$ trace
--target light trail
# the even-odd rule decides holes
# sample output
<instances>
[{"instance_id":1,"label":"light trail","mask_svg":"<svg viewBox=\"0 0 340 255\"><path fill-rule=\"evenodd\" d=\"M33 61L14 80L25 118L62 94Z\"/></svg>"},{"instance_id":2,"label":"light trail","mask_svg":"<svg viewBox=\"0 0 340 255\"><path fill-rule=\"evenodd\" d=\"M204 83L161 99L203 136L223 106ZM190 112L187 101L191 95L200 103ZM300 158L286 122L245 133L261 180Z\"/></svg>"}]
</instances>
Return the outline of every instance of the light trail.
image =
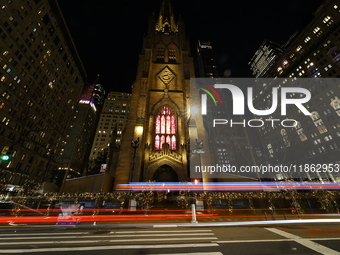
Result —
<instances>
[{"instance_id":1,"label":"light trail","mask_svg":"<svg viewBox=\"0 0 340 255\"><path fill-rule=\"evenodd\" d=\"M204 183L196 182L181 183L171 182L133 182L129 184L122 184L118 185L118 190L131 191L144 191L148 190L153 191L165 191L172 190L179 191L183 190L192 191L237 191L272 190L314 190L318 189L331 190L335 190L340 189L340 183L336 182L323 182L325 183L317 182L208 182Z\"/></svg>"}]
</instances>

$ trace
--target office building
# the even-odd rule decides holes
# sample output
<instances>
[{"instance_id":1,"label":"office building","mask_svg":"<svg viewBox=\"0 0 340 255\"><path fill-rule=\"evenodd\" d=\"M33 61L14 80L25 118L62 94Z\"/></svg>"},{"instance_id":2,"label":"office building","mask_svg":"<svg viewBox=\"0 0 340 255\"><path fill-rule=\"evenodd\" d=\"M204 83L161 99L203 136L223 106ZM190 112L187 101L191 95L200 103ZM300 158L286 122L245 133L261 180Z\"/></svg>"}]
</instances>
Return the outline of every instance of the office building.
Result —
<instances>
[{"instance_id":1,"label":"office building","mask_svg":"<svg viewBox=\"0 0 340 255\"><path fill-rule=\"evenodd\" d=\"M209 144L205 144L203 148L209 148L211 152L210 156L214 163L215 164L230 166L235 166L239 167L247 162L247 165L256 165L255 158L253 154L253 149L249 142L246 128L242 126L236 126L232 127L224 125L217 125L213 127L213 120L218 119L222 116L227 119L230 119L231 114L229 113L231 106L228 94L221 90L216 91L220 98L220 100L216 100L213 89L214 84L228 83L232 83L232 79L222 81L218 74L218 69L215 59L214 61L213 47L209 41L199 41L197 46L198 78L199 76L198 82L201 94L209 92L214 97L207 97L207 101L208 109L213 109L203 116L203 123L209 137ZM220 175L220 177L215 179L215 181L244 181L249 178L250 175L226 174L225 173ZM236 122L242 122L242 118L239 116L233 116L232 119ZM252 179L256 178L256 175L254 175ZM218 109L215 100L217 101Z\"/></svg>"},{"instance_id":2,"label":"office building","mask_svg":"<svg viewBox=\"0 0 340 255\"><path fill-rule=\"evenodd\" d=\"M285 86L287 82L295 87L302 87L309 90L312 98L304 105L311 114L310 116L302 116L301 111L295 107L288 111L287 118L299 120L294 128L275 127L264 126L260 130L260 138L263 143L263 150L267 156L266 161L277 164L319 164L335 165L339 163L340 131L340 103L340 86L338 80L340 76L340 31L339 27L340 15L340 2L327 0L314 12L314 17L305 28L301 30L289 44L281 55L262 77L273 78L272 83L257 84L254 88L254 104L256 109L269 109L271 101L272 88ZM321 173L314 180L339 180L339 173ZM279 112L268 117L271 119L283 119ZM295 80L298 78L312 78L316 81L310 84L303 79ZM299 93L289 95L293 98L304 97ZM301 179L312 179L307 174L303 174Z\"/></svg>"},{"instance_id":3,"label":"office building","mask_svg":"<svg viewBox=\"0 0 340 255\"><path fill-rule=\"evenodd\" d=\"M49 0L22 1L3 1L0 18L0 63L1 67L0 76L0 148L2 153L10 151L10 156L9 160L1 162L1 178L5 178L7 184L22 184L26 178L40 182L48 181L52 170L57 167L56 159L60 152L79 100L80 94L86 82L86 75L82 64L56 1Z\"/></svg>"},{"instance_id":4,"label":"office building","mask_svg":"<svg viewBox=\"0 0 340 255\"><path fill-rule=\"evenodd\" d=\"M99 164L106 163L108 155L107 154L110 146L119 147L121 143L123 134L129 114L130 102L131 98L131 94L127 93L117 92L109 92L103 104L96 130L91 150L89 157L90 162L89 163L88 172L93 174L99 172Z\"/></svg>"},{"instance_id":5,"label":"office building","mask_svg":"<svg viewBox=\"0 0 340 255\"><path fill-rule=\"evenodd\" d=\"M282 54L283 50L282 46L276 43L269 40L264 40L248 64L249 65L252 72L252 75L256 77L262 77L268 70L276 61L278 57Z\"/></svg>"},{"instance_id":6,"label":"office building","mask_svg":"<svg viewBox=\"0 0 340 255\"><path fill-rule=\"evenodd\" d=\"M59 186L61 186L61 182L64 178L64 174L67 172L68 178L81 176L86 173L86 169L88 162L89 155L93 139L97 121L97 116L98 112L94 100L94 91L95 85L88 85L83 90L66 137L63 143L61 151L57 160L59 165L58 169L53 172L54 176L53 177L55 183Z\"/></svg>"}]
</instances>

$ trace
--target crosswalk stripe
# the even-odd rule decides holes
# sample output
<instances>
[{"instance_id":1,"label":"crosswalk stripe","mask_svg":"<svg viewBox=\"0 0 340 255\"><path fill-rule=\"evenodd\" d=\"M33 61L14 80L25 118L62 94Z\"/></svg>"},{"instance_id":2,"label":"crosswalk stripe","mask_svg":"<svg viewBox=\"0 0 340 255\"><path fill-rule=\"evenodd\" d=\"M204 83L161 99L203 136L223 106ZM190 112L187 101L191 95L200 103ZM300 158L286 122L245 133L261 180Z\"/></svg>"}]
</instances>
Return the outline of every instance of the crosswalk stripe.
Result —
<instances>
[{"instance_id":1,"label":"crosswalk stripe","mask_svg":"<svg viewBox=\"0 0 340 255\"><path fill-rule=\"evenodd\" d=\"M204 230L198 229L200 230L163 230L165 231L160 230L142 231L110 231L109 234L129 234L134 233L132 234L139 233L188 233L192 232L196 233L201 232L212 232L212 230L206 229L208 230ZM52 235L50 236L59 235L84 235L91 234L91 232L56 232L52 233L16 233L0 234L0 237L5 236L3 237L14 236L43 236Z\"/></svg>"},{"instance_id":2,"label":"crosswalk stripe","mask_svg":"<svg viewBox=\"0 0 340 255\"><path fill-rule=\"evenodd\" d=\"M107 243L127 242L131 242L132 240L135 242L147 242L151 241L155 242L160 241L174 241L179 242L177 241L192 240L196 241L203 240L214 240L218 238L214 237L197 237L193 238L189 237L181 237L180 239L178 238L165 238L145 239L127 239L107 240L103 239L97 240L75 240L51 241L39 241L33 242L35 241L23 242L16 242L4 243L0 243L0 246L17 245L27 245L27 244L31 245L36 244L34 245L53 244L69 244L98 243L109 242Z\"/></svg>"},{"instance_id":3,"label":"crosswalk stripe","mask_svg":"<svg viewBox=\"0 0 340 255\"><path fill-rule=\"evenodd\" d=\"M16 233L0 234L0 237L4 236L8 237L9 236L38 236L55 235L76 235L89 234L89 232L60 232L50 233L46 233L40 232L42 233Z\"/></svg>"},{"instance_id":4,"label":"crosswalk stripe","mask_svg":"<svg viewBox=\"0 0 340 255\"><path fill-rule=\"evenodd\" d=\"M113 235L115 234L109 235L84 235L64 236L43 236L37 237L40 239L63 239L68 238L66 239L73 238L112 238L131 237L150 237L157 236L155 237L164 236L194 236L211 235L215 235L212 233L178 233L174 234L170 233L166 234L162 234L158 233L154 234L149 233L151 234L125 235ZM1 236L0 241L5 240L19 240L24 238L28 240L31 239L36 239L38 238L36 237L31 236L27 236L25 237L2 237Z\"/></svg>"},{"instance_id":5,"label":"crosswalk stripe","mask_svg":"<svg viewBox=\"0 0 340 255\"><path fill-rule=\"evenodd\" d=\"M211 247L215 247L220 246L216 243L200 243L184 244L180 244L173 244L151 245L125 245L105 246L83 247L77 247L47 248L25 249L4 249L0 250L0 254L13 254L26 253L49 252L53 252L74 251L80 251L103 250L108 250L131 249L158 249L163 248L161 249L174 248L192 248ZM221 253L217 253L217 255L221 255ZM208 255L209 253L203 254ZM215 255L212 253L211 255Z\"/></svg>"},{"instance_id":6,"label":"crosswalk stripe","mask_svg":"<svg viewBox=\"0 0 340 255\"><path fill-rule=\"evenodd\" d=\"M169 224L167 225L153 225L154 228L163 228L161 227L168 228L173 228L177 227L177 225Z\"/></svg>"},{"instance_id":7,"label":"crosswalk stripe","mask_svg":"<svg viewBox=\"0 0 340 255\"><path fill-rule=\"evenodd\" d=\"M249 240L235 240L217 241L212 241L220 244L225 243L250 243L267 242L284 242L288 241L290 242L293 240L291 239L253 239ZM312 237L314 238L298 238L301 240L306 240L319 241L323 241L328 240L326 241L333 240L340 240L340 237L331 238L331 237L316 238Z\"/></svg>"},{"instance_id":8,"label":"crosswalk stripe","mask_svg":"<svg viewBox=\"0 0 340 255\"><path fill-rule=\"evenodd\" d=\"M145 254L148 255L224 255L220 252L199 252L197 253L179 253L163 254Z\"/></svg>"},{"instance_id":9,"label":"crosswalk stripe","mask_svg":"<svg viewBox=\"0 0 340 255\"><path fill-rule=\"evenodd\" d=\"M165 230L163 231L159 230L143 231L119 231L109 232L112 233L164 233L175 233L192 232L196 232L194 233L201 232L211 232L213 231L209 229L203 230L198 230L194 229L196 230Z\"/></svg>"}]
</instances>

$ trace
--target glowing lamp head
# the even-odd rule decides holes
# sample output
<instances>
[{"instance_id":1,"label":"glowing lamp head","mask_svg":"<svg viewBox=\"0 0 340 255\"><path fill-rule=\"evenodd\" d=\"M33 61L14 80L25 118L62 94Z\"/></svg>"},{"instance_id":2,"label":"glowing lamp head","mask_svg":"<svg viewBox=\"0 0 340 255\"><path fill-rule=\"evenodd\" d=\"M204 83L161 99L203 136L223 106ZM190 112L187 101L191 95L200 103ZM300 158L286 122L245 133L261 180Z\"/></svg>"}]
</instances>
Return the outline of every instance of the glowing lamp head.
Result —
<instances>
[{"instance_id":1,"label":"glowing lamp head","mask_svg":"<svg viewBox=\"0 0 340 255\"><path fill-rule=\"evenodd\" d=\"M7 155L2 155L1 158L1 160L6 161L8 161L10 157Z\"/></svg>"},{"instance_id":2,"label":"glowing lamp head","mask_svg":"<svg viewBox=\"0 0 340 255\"><path fill-rule=\"evenodd\" d=\"M198 107L196 106L191 106L190 111L191 111L191 115L193 115L194 116L199 114L199 112L200 112Z\"/></svg>"}]
</instances>

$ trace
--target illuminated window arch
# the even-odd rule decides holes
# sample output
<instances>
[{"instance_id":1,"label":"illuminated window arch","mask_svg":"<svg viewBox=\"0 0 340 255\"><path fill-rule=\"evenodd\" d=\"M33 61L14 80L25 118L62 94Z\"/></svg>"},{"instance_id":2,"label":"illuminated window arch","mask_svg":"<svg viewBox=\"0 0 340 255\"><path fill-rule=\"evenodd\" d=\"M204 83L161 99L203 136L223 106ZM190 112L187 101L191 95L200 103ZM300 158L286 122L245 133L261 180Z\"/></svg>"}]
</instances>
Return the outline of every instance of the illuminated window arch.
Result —
<instances>
[{"instance_id":1,"label":"illuminated window arch","mask_svg":"<svg viewBox=\"0 0 340 255\"><path fill-rule=\"evenodd\" d=\"M176 61L176 50L174 48L170 48L168 52L169 54L169 62L175 63Z\"/></svg>"},{"instance_id":2,"label":"illuminated window arch","mask_svg":"<svg viewBox=\"0 0 340 255\"><path fill-rule=\"evenodd\" d=\"M176 138L177 132L176 134L177 128L177 119L175 114L173 110L168 106L162 106L157 113L157 114L155 118L155 131L154 146L155 150L160 150L162 149L162 145L165 143L169 144L169 149L172 150L176 150L177 146L177 136Z\"/></svg>"}]
</instances>

